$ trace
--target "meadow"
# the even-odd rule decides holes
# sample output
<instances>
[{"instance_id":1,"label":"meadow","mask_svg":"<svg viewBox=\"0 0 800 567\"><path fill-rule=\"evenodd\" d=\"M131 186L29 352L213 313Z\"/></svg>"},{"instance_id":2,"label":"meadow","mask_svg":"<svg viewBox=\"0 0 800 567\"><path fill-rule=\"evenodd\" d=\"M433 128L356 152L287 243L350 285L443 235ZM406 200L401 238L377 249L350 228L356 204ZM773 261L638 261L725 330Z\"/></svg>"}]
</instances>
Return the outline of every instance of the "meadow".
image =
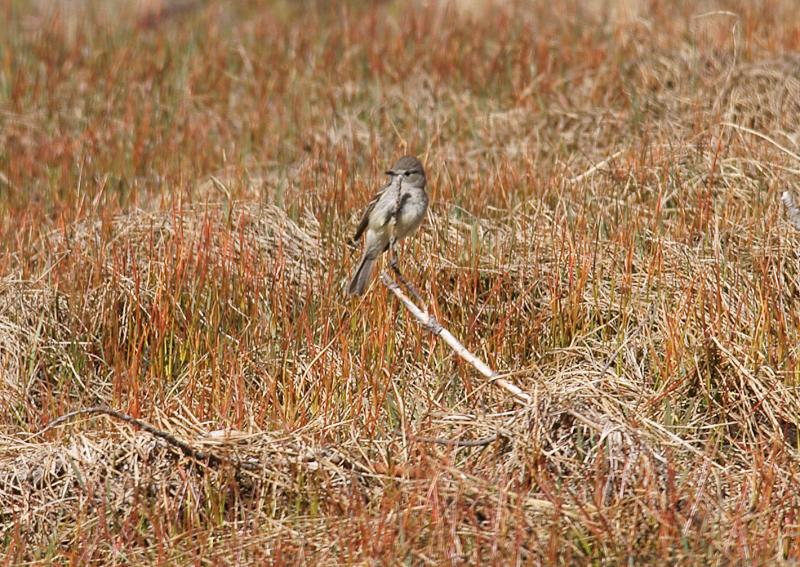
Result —
<instances>
[{"instance_id":1,"label":"meadow","mask_svg":"<svg viewBox=\"0 0 800 567\"><path fill-rule=\"evenodd\" d=\"M800 232L780 200L784 191L800 196L800 14L794 0L541 0L367 1L83 0L0 0L0 561L8 565L485 564L798 564L800 555ZM419 156L427 168L431 204L426 224L400 251L400 265L442 324L531 401L522 401L483 377L419 324L377 279L363 298L348 298L343 288L358 257L346 244L386 168L404 153ZM120 412L72 414L76 411L97 406Z\"/></svg>"}]
</instances>

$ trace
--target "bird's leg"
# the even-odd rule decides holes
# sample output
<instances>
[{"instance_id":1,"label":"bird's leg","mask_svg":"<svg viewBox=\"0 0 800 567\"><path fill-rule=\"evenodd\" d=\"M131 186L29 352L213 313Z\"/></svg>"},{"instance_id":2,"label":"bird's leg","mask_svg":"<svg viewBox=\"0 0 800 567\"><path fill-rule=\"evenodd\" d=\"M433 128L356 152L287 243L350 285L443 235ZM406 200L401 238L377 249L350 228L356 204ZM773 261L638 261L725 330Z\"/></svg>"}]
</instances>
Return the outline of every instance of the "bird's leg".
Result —
<instances>
[{"instance_id":1,"label":"bird's leg","mask_svg":"<svg viewBox=\"0 0 800 567\"><path fill-rule=\"evenodd\" d=\"M392 211L389 248L390 256L390 265L395 272L399 274L398 262L396 230L397 216L399 216L402 191L402 176L398 180L398 186L395 204Z\"/></svg>"},{"instance_id":2,"label":"bird's leg","mask_svg":"<svg viewBox=\"0 0 800 567\"><path fill-rule=\"evenodd\" d=\"M426 302L422 298L420 294L414 285L404 277L398 266L395 258L390 264L393 271L402 285L407 288L410 293L414 298L420 306L425 306Z\"/></svg>"},{"instance_id":3,"label":"bird's leg","mask_svg":"<svg viewBox=\"0 0 800 567\"><path fill-rule=\"evenodd\" d=\"M397 243L396 239L394 235L391 236L389 248L390 258L390 266L395 272L399 272L398 262Z\"/></svg>"},{"instance_id":4,"label":"bird's leg","mask_svg":"<svg viewBox=\"0 0 800 567\"><path fill-rule=\"evenodd\" d=\"M396 275L402 285L407 288L416 301L421 305L425 305L425 303L414 285L404 277L399 267L397 249L396 226L397 217L400 211L400 207L402 192L402 177L398 181L398 188L396 202L391 217L391 233L389 246L390 260L389 264L392 270Z\"/></svg>"}]
</instances>

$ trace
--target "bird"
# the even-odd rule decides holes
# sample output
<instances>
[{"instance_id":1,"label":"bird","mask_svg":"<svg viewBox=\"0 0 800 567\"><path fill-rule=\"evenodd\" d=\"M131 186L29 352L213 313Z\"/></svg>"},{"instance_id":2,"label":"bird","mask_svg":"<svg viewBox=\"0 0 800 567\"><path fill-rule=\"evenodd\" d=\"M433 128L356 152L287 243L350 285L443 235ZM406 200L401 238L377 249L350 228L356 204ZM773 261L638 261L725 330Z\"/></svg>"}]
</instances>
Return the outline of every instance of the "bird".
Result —
<instances>
[{"instance_id":1,"label":"bird","mask_svg":"<svg viewBox=\"0 0 800 567\"><path fill-rule=\"evenodd\" d=\"M347 290L348 295L363 295L369 282L374 267L380 255L396 242L414 233L421 225L426 215L429 199L426 190L426 178L423 164L415 156L402 156L386 174L390 178L371 200L365 210L351 242L355 244L363 235L365 242L360 262L352 277Z\"/></svg>"}]
</instances>

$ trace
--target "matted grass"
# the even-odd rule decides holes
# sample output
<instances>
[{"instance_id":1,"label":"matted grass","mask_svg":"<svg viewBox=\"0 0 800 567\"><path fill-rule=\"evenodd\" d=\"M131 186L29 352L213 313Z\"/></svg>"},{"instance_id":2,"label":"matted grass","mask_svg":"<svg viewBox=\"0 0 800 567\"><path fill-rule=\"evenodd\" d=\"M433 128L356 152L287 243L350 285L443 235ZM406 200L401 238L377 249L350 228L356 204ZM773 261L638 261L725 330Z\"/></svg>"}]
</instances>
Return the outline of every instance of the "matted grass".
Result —
<instances>
[{"instance_id":1,"label":"matted grass","mask_svg":"<svg viewBox=\"0 0 800 567\"><path fill-rule=\"evenodd\" d=\"M800 260L800 237L781 208L781 192L800 188L800 13L792 0L707 2L355 2L45 1L0 0L0 457L0 539L7 564L478 564L570 563L793 564L800 561ZM363 299L347 299L342 287L357 257L345 244L385 168L404 152L419 155L427 166L432 202L428 223L401 253L403 271L431 299L437 318L478 355L532 396L534 403L523 408L422 330L378 282ZM134 416L225 462L196 462L147 432L104 416L80 417L35 436L51 419L90 406L107 406ZM478 448L431 442L487 438L498 440Z\"/></svg>"}]
</instances>

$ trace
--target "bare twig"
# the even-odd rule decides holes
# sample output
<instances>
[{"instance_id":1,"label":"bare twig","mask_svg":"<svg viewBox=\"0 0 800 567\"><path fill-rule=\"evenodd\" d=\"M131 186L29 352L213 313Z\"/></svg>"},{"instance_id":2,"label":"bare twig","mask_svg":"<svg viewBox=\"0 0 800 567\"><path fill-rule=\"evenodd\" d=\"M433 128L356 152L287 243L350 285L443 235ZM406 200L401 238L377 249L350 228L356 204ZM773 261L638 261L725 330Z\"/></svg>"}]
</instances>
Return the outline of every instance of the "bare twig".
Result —
<instances>
[{"instance_id":1,"label":"bare twig","mask_svg":"<svg viewBox=\"0 0 800 567\"><path fill-rule=\"evenodd\" d=\"M433 334L440 337L463 359L469 363L494 384L512 394L517 401L526 404L530 404L532 400L531 396L512 383L502 378L485 363L472 353L431 315L419 307L407 297L398 284L384 271L380 277L381 281L404 305L423 327Z\"/></svg>"},{"instance_id":2,"label":"bare twig","mask_svg":"<svg viewBox=\"0 0 800 567\"><path fill-rule=\"evenodd\" d=\"M569 179L567 183L576 183L589 176L601 169L607 165L622 154L626 150L619 150L610 156L594 165L583 173Z\"/></svg>"},{"instance_id":3,"label":"bare twig","mask_svg":"<svg viewBox=\"0 0 800 567\"><path fill-rule=\"evenodd\" d=\"M247 463L232 459L224 459L212 453L199 450L180 440L170 433L159 429L146 422L135 418L129 415L110 408L95 406L70 412L50 422L35 435L41 435L49 430L59 426L78 416L83 415L103 414L140 428L154 436L163 440L180 450L185 456L200 461L205 461L211 464L219 465L225 462L229 462L237 467L253 470L260 469L255 463Z\"/></svg>"},{"instance_id":4,"label":"bare twig","mask_svg":"<svg viewBox=\"0 0 800 567\"><path fill-rule=\"evenodd\" d=\"M495 434L488 436L471 440L447 439L423 437L411 437L411 440L418 442L435 444L449 446L470 448L487 446L500 439L500 434Z\"/></svg>"}]
</instances>

